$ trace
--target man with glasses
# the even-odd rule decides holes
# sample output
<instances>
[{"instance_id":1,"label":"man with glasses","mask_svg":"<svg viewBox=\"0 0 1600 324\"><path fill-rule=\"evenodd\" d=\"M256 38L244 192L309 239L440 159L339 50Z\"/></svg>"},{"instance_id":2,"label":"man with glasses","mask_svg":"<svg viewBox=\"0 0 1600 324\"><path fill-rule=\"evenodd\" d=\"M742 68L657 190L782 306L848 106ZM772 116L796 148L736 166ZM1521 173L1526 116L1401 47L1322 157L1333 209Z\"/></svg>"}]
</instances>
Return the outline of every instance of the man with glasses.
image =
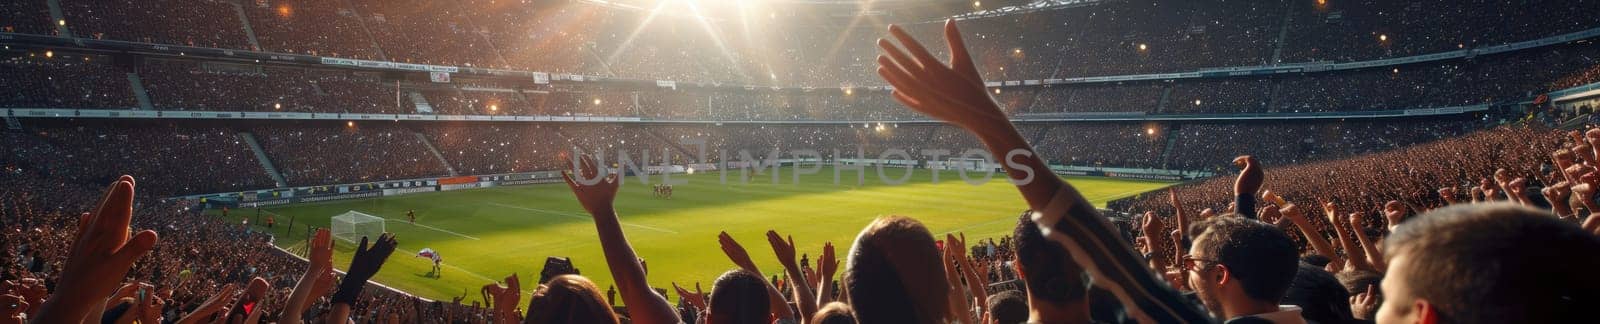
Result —
<instances>
[{"instance_id":1,"label":"man with glasses","mask_svg":"<svg viewBox=\"0 0 1600 324\"><path fill-rule=\"evenodd\" d=\"M1193 225L1192 232L1196 234L1188 255L1183 257L1181 266L1184 270L1187 283L1196 293L1209 312L1218 317L1228 319L1226 323L1306 323L1297 307L1280 307L1279 303L1291 284L1298 270L1298 254L1295 246L1282 230L1261 222L1230 215L1211 218Z\"/></svg>"}]
</instances>

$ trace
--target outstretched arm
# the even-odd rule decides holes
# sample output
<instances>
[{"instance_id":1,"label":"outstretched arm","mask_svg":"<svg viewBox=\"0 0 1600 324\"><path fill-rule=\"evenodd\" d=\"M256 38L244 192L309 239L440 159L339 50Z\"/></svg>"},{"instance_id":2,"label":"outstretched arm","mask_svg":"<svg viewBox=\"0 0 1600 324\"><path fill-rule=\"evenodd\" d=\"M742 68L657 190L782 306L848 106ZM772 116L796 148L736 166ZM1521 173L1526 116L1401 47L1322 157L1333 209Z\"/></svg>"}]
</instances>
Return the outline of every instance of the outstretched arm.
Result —
<instances>
[{"instance_id":1,"label":"outstretched arm","mask_svg":"<svg viewBox=\"0 0 1600 324\"><path fill-rule=\"evenodd\" d=\"M1075 261L1087 267L1096 280L1120 297L1132 315L1144 322L1207 322L1207 316L1143 266L1143 260L1134 250L1077 190L1052 174L1043 161L1016 130L986 90L956 27L953 19L945 24L945 35L950 47L951 57L949 66L938 60L901 28L891 25L890 32L904 46L905 51L886 40L877 41L885 55L879 56L877 73L893 86L895 100L921 113L953 124L976 136L1000 162L1007 174L1034 212L1034 218L1046 236L1071 251Z\"/></svg>"},{"instance_id":2,"label":"outstretched arm","mask_svg":"<svg viewBox=\"0 0 1600 324\"><path fill-rule=\"evenodd\" d=\"M734 239L726 232L719 233L719 242L721 247L724 252L737 267L757 274L763 274L750 258L746 250ZM787 305L781 291L770 281L763 280L768 290L769 308L775 317L781 319L786 319L795 318L795 315Z\"/></svg>"},{"instance_id":3,"label":"outstretched arm","mask_svg":"<svg viewBox=\"0 0 1600 324\"><path fill-rule=\"evenodd\" d=\"M814 291L806 277L801 272L795 258L796 251L792 236L788 236L787 241L774 230L769 230L766 234L778 260L789 276L793 287L793 299L800 310L799 319L808 320L816 312L817 308Z\"/></svg>"},{"instance_id":4,"label":"outstretched arm","mask_svg":"<svg viewBox=\"0 0 1600 324\"><path fill-rule=\"evenodd\" d=\"M151 249L158 240L156 232L145 230L129 235L136 181L130 176L123 175L110 186L94 212L81 215L78 224L78 233L72 245L55 290L31 321L38 323L76 323L98 317L101 309L95 307L115 290L134 262Z\"/></svg>"},{"instance_id":5,"label":"outstretched arm","mask_svg":"<svg viewBox=\"0 0 1600 324\"><path fill-rule=\"evenodd\" d=\"M1245 155L1234 158L1233 163L1242 169L1235 182L1234 188L1236 213L1243 217L1253 219L1257 217L1256 209L1256 192L1263 186L1264 176L1260 164L1253 156Z\"/></svg>"},{"instance_id":6,"label":"outstretched arm","mask_svg":"<svg viewBox=\"0 0 1600 324\"><path fill-rule=\"evenodd\" d=\"M563 172L563 176L581 204L593 217L608 267L625 302L628 306L633 320L638 323L678 323L680 319L670 303L663 297L653 292L648 285L644 269L623 232L612 204L620 184L616 174L602 174L600 168L591 156L581 156L580 177L584 179L581 183L570 170ZM588 179L597 179L593 184L584 184Z\"/></svg>"},{"instance_id":7,"label":"outstretched arm","mask_svg":"<svg viewBox=\"0 0 1600 324\"><path fill-rule=\"evenodd\" d=\"M1319 254L1330 259L1330 264L1343 265L1342 257L1340 258L1331 244L1309 221L1297 205L1292 204L1288 204L1280 210L1282 214L1293 222L1313 248Z\"/></svg>"}]
</instances>

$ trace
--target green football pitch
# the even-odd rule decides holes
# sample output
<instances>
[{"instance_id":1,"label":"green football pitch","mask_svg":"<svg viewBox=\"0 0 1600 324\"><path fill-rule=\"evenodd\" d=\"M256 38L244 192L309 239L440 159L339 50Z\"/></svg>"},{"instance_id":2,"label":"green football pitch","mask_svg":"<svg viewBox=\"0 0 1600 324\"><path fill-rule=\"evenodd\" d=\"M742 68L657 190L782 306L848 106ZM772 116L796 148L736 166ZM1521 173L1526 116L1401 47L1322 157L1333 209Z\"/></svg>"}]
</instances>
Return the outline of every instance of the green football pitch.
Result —
<instances>
[{"instance_id":1,"label":"green football pitch","mask_svg":"<svg viewBox=\"0 0 1600 324\"><path fill-rule=\"evenodd\" d=\"M672 282L691 285L700 281L706 289L719 274L734 267L718 247L718 232L725 231L739 241L768 276L781 272L764 234L769 228L794 237L798 251L816 258L825 242L833 242L842 260L858 231L876 217L901 214L920 220L936 235L961 231L972 241L1007 235L1026 204L1001 173L980 186L966 183L953 171L942 171L936 184L931 170L916 170L908 183L885 185L873 168L867 168L865 186L856 186L854 171L844 171L839 185L835 185L833 170L826 167L817 174L802 175L796 184L790 169L781 170L781 183L772 184L770 175L753 176L748 184L740 184L738 171L729 171L726 184L717 172L673 176L673 181L688 181L675 186L672 200L652 198L651 187L630 176L622 187L615 204L626 236L639 256L647 261L651 286L670 289ZM277 244L291 251L303 251L307 226L328 227L330 217L352 210L387 218L386 231L396 233L400 246L373 280L433 300L465 295L467 301L480 300L478 288L516 272L530 293L547 256L568 256L581 273L605 290L612 282L592 221L563 183L427 193L368 199L302 204L265 208L262 213L275 215ZM1107 201L1165 187L1171 183L1089 177L1066 178L1099 207ZM429 276L431 261L414 256L423 247L439 251L445 264L439 277ZM338 241L334 261L341 270L348 264L354 244ZM236 210L231 218L256 217L253 210ZM885 176L898 179L906 169L885 169ZM406 211L416 210L416 224L406 222ZM256 230L267 230L261 220L250 221ZM651 178L652 183L660 183L660 175Z\"/></svg>"}]
</instances>

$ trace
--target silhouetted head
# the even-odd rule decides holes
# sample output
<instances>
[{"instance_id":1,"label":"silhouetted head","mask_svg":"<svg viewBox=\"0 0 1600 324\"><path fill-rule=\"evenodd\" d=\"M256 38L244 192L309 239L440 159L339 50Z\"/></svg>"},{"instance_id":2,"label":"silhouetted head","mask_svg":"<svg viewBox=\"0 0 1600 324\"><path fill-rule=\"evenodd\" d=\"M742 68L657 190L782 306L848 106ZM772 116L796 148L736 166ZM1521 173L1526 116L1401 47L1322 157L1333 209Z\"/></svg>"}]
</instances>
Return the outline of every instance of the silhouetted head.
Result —
<instances>
[{"instance_id":1,"label":"silhouetted head","mask_svg":"<svg viewBox=\"0 0 1600 324\"><path fill-rule=\"evenodd\" d=\"M946 280L940 253L930 232L919 221L901 216L890 216L875 220L860 233L851 249L844 277L844 288L860 322L869 323L944 323L948 312L948 295L951 288Z\"/></svg>"}]
</instances>

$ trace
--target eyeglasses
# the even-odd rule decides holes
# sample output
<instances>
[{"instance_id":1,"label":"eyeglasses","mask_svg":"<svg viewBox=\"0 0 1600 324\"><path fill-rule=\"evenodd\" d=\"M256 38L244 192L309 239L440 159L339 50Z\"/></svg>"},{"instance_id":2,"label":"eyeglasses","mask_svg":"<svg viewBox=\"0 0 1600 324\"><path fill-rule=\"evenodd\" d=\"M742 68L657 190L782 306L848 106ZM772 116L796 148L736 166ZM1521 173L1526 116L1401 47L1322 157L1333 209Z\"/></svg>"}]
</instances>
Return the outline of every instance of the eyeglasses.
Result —
<instances>
[{"instance_id":1,"label":"eyeglasses","mask_svg":"<svg viewBox=\"0 0 1600 324\"><path fill-rule=\"evenodd\" d=\"M1191 255L1184 255L1181 260L1183 270L1188 271L1197 271L1201 267L1197 265L1196 261L1209 263L1220 264L1220 262L1215 260L1200 259L1195 257Z\"/></svg>"}]
</instances>

